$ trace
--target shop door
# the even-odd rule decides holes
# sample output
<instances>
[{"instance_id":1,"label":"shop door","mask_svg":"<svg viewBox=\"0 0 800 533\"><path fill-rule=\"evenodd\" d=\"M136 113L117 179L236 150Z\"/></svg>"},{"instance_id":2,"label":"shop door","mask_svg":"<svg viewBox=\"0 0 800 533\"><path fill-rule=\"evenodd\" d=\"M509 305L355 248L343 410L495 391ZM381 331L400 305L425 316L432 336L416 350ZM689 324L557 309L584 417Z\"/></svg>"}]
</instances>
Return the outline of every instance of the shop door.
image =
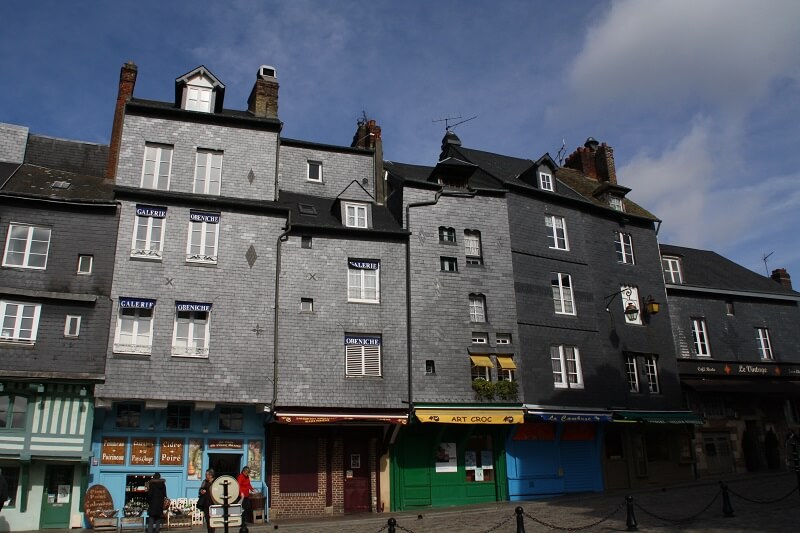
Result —
<instances>
[{"instance_id":1,"label":"shop door","mask_svg":"<svg viewBox=\"0 0 800 533\"><path fill-rule=\"evenodd\" d=\"M716 474L729 473L733 471L733 461L729 435L726 433L708 434L704 435L704 447L708 472L711 474Z\"/></svg>"},{"instance_id":2,"label":"shop door","mask_svg":"<svg viewBox=\"0 0 800 533\"><path fill-rule=\"evenodd\" d=\"M344 443L344 513L368 512L370 508L369 502L370 498L370 477L368 461L368 448L366 440L351 440Z\"/></svg>"},{"instance_id":3,"label":"shop door","mask_svg":"<svg viewBox=\"0 0 800 533\"><path fill-rule=\"evenodd\" d=\"M40 529L69 528L70 524L70 512L72 505L71 499L72 495L72 484L74 472L74 467L70 465L46 465L40 524Z\"/></svg>"},{"instance_id":4,"label":"shop door","mask_svg":"<svg viewBox=\"0 0 800 533\"><path fill-rule=\"evenodd\" d=\"M216 477L227 475L237 478L240 473L243 466L242 463L242 454L225 454L209 453L208 458L209 468L213 469Z\"/></svg>"}]
</instances>

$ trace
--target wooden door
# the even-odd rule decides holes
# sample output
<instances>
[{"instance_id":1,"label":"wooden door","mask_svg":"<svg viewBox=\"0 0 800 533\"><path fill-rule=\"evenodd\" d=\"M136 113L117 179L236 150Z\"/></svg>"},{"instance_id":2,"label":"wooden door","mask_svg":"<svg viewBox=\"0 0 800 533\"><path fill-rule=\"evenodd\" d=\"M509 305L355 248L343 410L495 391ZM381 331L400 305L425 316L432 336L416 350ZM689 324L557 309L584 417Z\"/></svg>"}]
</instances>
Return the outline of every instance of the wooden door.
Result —
<instances>
[{"instance_id":1,"label":"wooden door","mask_svg":"<svg viewBox=\"0 0 800 533\"><path fill-rule=\"evenodd\" d=\"M73 465L46 465L45 477L41 511L40 529L50 529L55 528L64 529L70 527L70 512L72 505L72 486L74 470Z\"/></svg>"},{"instance_id":2,"label":"wooden door","mask_svg":"<svg viewBox=\"0 0 800 533\"><path fill-rule=\"evenodd\" d=\"M370 475L368 447L368 439L359 439L344 441L344 513L368 512L370 508Z\"/></svg>"}]
</instances>

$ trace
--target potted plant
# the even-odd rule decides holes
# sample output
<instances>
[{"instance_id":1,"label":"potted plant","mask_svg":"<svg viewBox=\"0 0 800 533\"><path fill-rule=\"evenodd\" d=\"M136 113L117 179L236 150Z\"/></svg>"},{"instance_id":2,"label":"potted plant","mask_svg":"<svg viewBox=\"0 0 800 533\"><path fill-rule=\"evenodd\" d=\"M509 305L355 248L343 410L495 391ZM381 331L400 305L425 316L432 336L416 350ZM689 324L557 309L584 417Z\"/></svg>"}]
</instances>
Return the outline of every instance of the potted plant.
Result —
<instances>
[{"instance_id":1,"label":"potted plant","mask_svg":"<svg viewBox=\"0 0 800 533\"><path fill-rule=\"evenodd\" d=\"M495 383L495 391L498 397L504 400L516 400L518 392L518 383L514 381L502 380Z\"/></svg>"},{"instance_id":2,"label":"potted plant","mask_svg":"<svg viewBox=\"0 0 800 533\"><path fill-rule=\"evenodd\" d=\"M494 399L495 393L495 388L494 383L483 378L477 378L472 381L472 387L476 394L478 400L490 400Z\"/></svg>"}]
</instances>

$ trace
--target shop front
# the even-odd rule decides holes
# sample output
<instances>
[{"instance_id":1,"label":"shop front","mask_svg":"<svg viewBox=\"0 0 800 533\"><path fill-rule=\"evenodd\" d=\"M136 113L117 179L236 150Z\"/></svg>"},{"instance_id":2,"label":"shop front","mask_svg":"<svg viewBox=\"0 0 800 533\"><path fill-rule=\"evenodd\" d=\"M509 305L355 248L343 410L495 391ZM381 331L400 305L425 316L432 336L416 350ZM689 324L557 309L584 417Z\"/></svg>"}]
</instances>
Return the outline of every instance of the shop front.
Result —
<instances>
[{"instance_id":1,"label":"shop front","mask_svg":"<svg viewBox=\"0 0 800 533\"><path fill-rule=\"evenodd\" d=\"M509 437L507 444L507 460L509 491L509 500L516 501L579 492L598 492L603 490L603 482L601 453L605 428L612 419L611 411L587 411L545 410L528 408L525 423L516 428Z\"/></svg>"},{"instance_id":2,"label":"shop front","mask_svg":"<svg viewBox=\"0 0 800 533\"><path fill-rule=\"evenodd\" d=\"M520 408L501 407L442 406L418 404L414 412L414 421L400 431L392 451L392 471L391 510L396 511L506 500L508 496L506 468L506 441L512 429L523 422L523 412Z\"/></svg>"},{"instance_id":3,"label":"shop front","mask_svg":"<svg viewBox=\"0 0 800 533\"><path fill-rule=\"evenodd\" d=\"M244 466L249 466L252 485L259 492L266 494L264 479L264 415L252 406L216 406L206 410L198 410L189 405L170 405L160 410L142 403L124 402L115 404L109 409L99 409L93 442L93 454L90 471L90 485L102 485L108 489L114 506L121 516L139 516L147 506L145 500L147 483L157 471L166 482L168 497L172 499L186 498L188 507L195 500L206 469L213 468L216 476L225 475L237 476Z\"/></svg>"}]
</instances>

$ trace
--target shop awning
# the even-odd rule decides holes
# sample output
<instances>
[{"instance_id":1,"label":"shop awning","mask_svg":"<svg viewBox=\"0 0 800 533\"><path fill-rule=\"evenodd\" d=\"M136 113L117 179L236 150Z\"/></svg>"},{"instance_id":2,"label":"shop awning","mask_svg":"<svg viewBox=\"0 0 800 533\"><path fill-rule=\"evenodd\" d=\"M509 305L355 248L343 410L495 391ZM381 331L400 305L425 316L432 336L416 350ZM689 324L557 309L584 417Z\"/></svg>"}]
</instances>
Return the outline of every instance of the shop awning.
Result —
<instances>
[{"instance_id":1,"label":"shop awning","mask_svg":"<svg viewBox=\"0 0 800 533\"><path fill-rule=\"evenodd\" d=\"M612 412L607 412L577 411L575 410L566 411L550 410L544 410L528 409L527 414L543 421L550 422L608 422L612 421Z\"/></svg>"},{"instance_id":2,"label":"shop awning","mask_svg":"<svg viewBox=\"0 0 800 533\"><path fill-rule=\"evenodd\" d=\"M507 370L514 370L517 368L514 362L512 357L506 356L499 356L499 354L496 358L499 365L502 369Z\"/></svg>"},{"instance_id":3,"label":"shop awning","mask_svg":"<svg viewBox=\"0 0 800 533\"><path fill-rule=\"evenodd\" d=\"M394 413L340 413L310 412L278 412L276 415L277 422L285 424L324 424L347 423L384 423L405 425L408 421L408 416Z\"/></svg>"},{"instance_id":4,"label":"shop awning","mask_svg":"<svg viewBox=\"0 0 800 533\"><path fill-rule=\"evenodd\" d=\"M703 425L704 421L701 417L690 411L614 411L614 422L642 422L662 424L688 424Z\"/></svg>"},{"instance_id":5,"label":"shop awning","mask_svg":"<svg viewBox=\"0 0 800 533\"><path fill-rule=\"evenodd\" d=\"M491 361L490 357L483 355L471 355L470 358L474 366L483 367L493 367L492 361Z\"/></svg>"},{"instance_id":6,"label":"shop awning","mask_svg":"<svg viewBox=\"0 0 800 533\"><path fill-rule=\"evenodd\" d=\"M520 409L438 409L416 408L415 415L420 422L427 423L466 424L498 424L502 425L513 424L522 424L524 421L524 411Z\"/></svg>"}]
</instances>

